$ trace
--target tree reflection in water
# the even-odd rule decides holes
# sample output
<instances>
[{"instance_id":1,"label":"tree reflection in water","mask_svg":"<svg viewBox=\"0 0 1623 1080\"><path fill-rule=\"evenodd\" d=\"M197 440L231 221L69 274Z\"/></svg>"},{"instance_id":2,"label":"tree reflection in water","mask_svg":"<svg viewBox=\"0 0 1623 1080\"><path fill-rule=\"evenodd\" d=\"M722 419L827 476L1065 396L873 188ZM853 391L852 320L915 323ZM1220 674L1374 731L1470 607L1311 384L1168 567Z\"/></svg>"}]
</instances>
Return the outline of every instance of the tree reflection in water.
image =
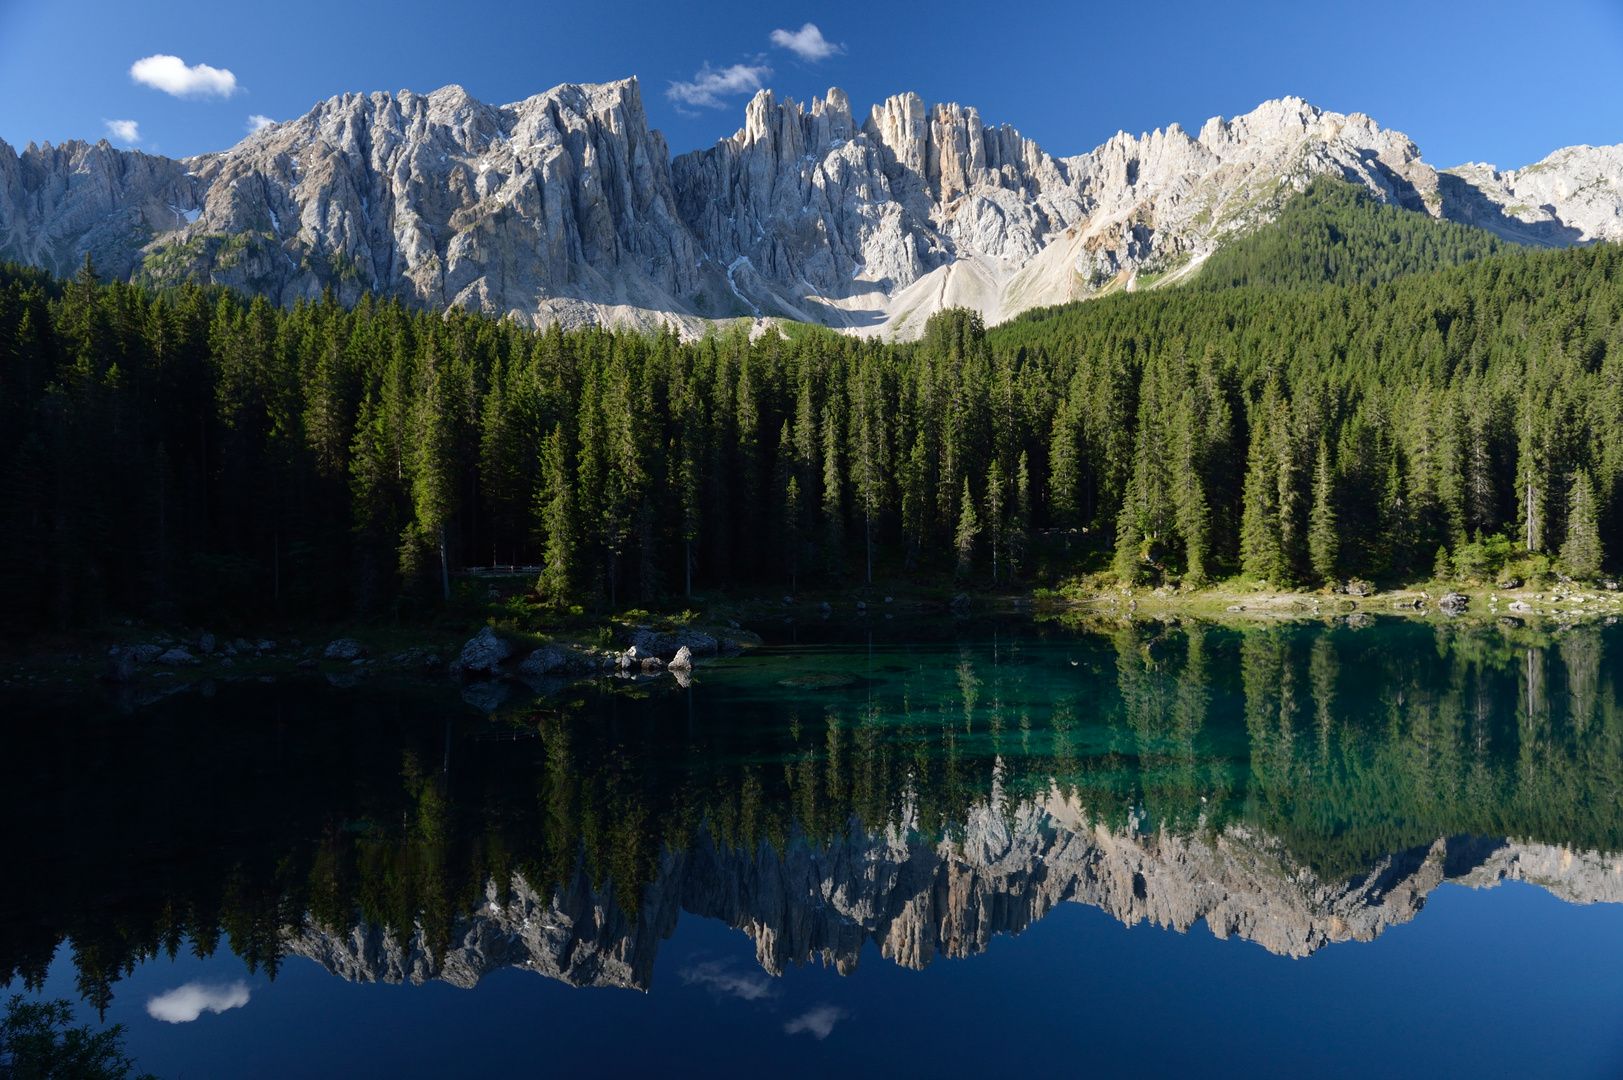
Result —
<instances>
[{"instance_id":1,"label":"tree reflection in water","mask_svg":"<svg viewBox=\"0 0 1623 1080\"><path fill-rule=\"evenodd\" d=\"M1121 919L1187 928L1197 921L1293 956L1411 919L1442 879L1481 885L1523 876L1572 901L1623 900L1623 718L1618 691L1620 630L1592 625L1550 633L1491 625L1286 625L1239 630L1186 621L1169 623L970 623L955 638L907 647L779 646L701 669L694 685L579 686L484 717L447 688L223 684L126 711L97 698L15 698L1 729L0 779L9 820L39 827L5 830L0 902L0 971L35 986L66 941L87 1003L105 1009L119 976L147 956L229 947L253 972L305 954L348 978L472 982L496 967L520 965L575 983L648 987L658 946L684 910L748 931L767 971L816 959L852 970L865 941L907 966L975 952L1069 899L1099 906Z\"/></svg>"}]
</instances>

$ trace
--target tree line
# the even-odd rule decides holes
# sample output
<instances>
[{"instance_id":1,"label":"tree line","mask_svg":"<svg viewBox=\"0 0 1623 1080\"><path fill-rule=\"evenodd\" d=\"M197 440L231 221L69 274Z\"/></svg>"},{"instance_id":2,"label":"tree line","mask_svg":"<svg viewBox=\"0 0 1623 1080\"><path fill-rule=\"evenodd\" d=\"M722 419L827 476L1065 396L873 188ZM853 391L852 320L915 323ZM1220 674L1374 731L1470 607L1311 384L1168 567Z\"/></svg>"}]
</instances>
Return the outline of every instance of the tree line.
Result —
<instances>
[{"instance_id":1,"label":"tree line","mask_svg":"<svg viewBox=\"0 0 1623 1080\"><path fill-rule=\"evenodd\" d=\"M1373 578L1599 575L1618 542L1623 453L1623 258L1611 244L1549 252L1513 251L1375 285L1154 291L1032 313L990 331L969 311L939 313L916 343L888 343L808 329L721 332L697 341L596 328L536 330L459 310L435 315L369 296L347 311L330 298L290 308L190 285L163 292L98 280L91 266L65 284L13 266L0 271L0 574L15 622L62 626L130 612L374 612L442 597L459 566L514 563L543 565L536 587L548 601L616 609L715 587L793 590L909 574L1017 584L1107 568L1126 580L1195 584L1238 573L1279 585Z\"/></svg>"}]
</instances>

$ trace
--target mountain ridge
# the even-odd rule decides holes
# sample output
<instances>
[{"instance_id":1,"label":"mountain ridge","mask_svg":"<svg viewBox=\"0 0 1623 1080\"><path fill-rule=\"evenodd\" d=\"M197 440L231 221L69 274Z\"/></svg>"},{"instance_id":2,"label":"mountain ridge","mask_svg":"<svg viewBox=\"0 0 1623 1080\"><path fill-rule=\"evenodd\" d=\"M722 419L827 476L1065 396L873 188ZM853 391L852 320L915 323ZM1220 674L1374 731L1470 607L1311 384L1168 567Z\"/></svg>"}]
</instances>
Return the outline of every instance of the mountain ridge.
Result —
<instances>
[{"instance_id":1,"label":"mountain ridge","mask_svg":"<svg viewBox=\"0 0 1623 1080\"><path fill-rule=\"evenodd\" d=\"M1234 119L1212 118L1192 137L1176 123L1136 138L1121 132L1088 153L1056 158L1011 127L985 125L975 109L896 94L859 119L837 87L806 105L762 89L746 107L744 127L712 147L672 157L660 132L649 127L636 78L601 84L563 85L505 106L485 105L454 85L434 91L335 95L302 117L259 130L228 150L178 160L80 142L0 150L0 255L68 275L87 254L107 273L156 285L193 279L240 288L286 306L332 287L346 303L370 290L429 307L461 306L536 324L675 326L685 335L700 334L718 318L790 318L859 333L913 338L935 310L966 305L994 324L1026 309L1188 278L1220 244L1272 220L1289 196L1323 173L1359 184L1381 203L1481 227L1515 242L1557 245L1623 238L1623 147L1566 147L1525 169L1502 172L1474 162L1441 172L1426 164L1414 142L1362 115L1325 112L1298 98L1278 98Z\"/></svg>"},{"instance_id":2,"label":"mountain ridge","mask_svg":"<svg viewBox=\"0 0 1623 1080\"><path fill-rule=\"evenodd\" d=\"M436 979L467 989L498 968L518 967L573 985L649 989L660 942L671 935L682 912L720 921L752 938L760 967L772 977L816 960L847 975L855 971L867 943L899 966L921 971L939 957L962 958L986 952L997 937L1021 933L1067 901L1095 907L1129 927L1144 923L1185 933L1203 920L1214 936L1253 942L1274 955L1304 958L1333 943L1373 941L1389 928L1412 921L1444 881L1479 889L1510 881L1531 882L1570 904L1623 902L1616 855L1504 838L1449 837L1391 853L1349 880L1324 880L1302 863L1277 839L1236 825L1204 837L1143 828L1142 818L1115 829L1091 818L1074 803L1055 793L1006 807L996 798L971 810L960 841L928 842L907 826L869 832L853 819L846 835L819 845L796 833L784 846L737 850L706 836L683 851L667 848L633 910L621 906L610 885L594 885L582 866L566 884L540 889L520 876L488 882L485 894L450 930L449 947L438 950L420 925L405 940L374 922L328 927L309 917L282 930L281 947L351 981L419 984Z\"/></svg>"}]
</instances>

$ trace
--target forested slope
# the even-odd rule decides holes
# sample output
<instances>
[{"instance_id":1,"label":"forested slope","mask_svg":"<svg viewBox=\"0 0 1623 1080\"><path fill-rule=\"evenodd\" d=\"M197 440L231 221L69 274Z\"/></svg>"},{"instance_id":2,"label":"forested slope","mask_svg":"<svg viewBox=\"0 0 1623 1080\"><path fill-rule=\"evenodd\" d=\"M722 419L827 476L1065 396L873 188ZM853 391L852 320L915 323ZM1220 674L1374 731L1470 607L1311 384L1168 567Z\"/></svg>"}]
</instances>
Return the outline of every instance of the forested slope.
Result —
<instances>
[{"instance_id":1,"label":"forested slope","mask_svg":"<svg viewBox=\"0 0 1623 1080\"><path fill-rule=\"evenodd\" d=\"M1401 276L1434 271L1513 249L1487 230L1430 217L1376 201L1366 188L1321 174L1284 205L1278 218L1269 225L1227 243L1206 260L1191 287L1208 291L1254 285L1282 288L1379 284Z\"/></svg>"},{"instance_id":2,"label":"forested slope","mask_svg":"<svg viewBox=\"0 0 1623 1080\"><path fill-rule=\"evenodd\" d=\"M1111 298L1026 317L987 333L970 313L943 312L917 344L893 345L814 332L682 341L599 330L534 332L455 310L442 317L368 299L347 312L331 301L285 311L187 287L162 295L82 274L55 299L41 280L11 271L0 294L0 581L11 621L62 626L112 613L379 611L440 596L443 565L544 562L540 590L555 601L615 609L719 585L765 590L861 580L871 546L880 573L1044 582L1060 572L1111 565L1126 578L1198 581L1239 571L1281 585L1360 576L1428 576L1435 567L1480 578L1519 558L1523 575L1553 566L1592 579L1618 544L1623 453L1623 251L1597 247L1504 254L1371 287L1176 290ZM1064 546L1043 530L1078 530Z\"/></svg>"}]
</instances>

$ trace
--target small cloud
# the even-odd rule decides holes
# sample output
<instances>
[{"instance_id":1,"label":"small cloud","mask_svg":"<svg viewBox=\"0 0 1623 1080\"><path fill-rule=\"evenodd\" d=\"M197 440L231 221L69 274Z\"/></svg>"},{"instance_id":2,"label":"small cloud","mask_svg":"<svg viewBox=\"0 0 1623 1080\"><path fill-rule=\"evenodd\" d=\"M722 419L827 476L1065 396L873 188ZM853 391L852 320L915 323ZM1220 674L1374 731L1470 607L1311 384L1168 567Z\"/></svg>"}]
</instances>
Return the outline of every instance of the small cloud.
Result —
<instances>
[{"instance_id":1,"label":"small cloud","mask_svg":"<svg viewBox=\"0 0 1623 1080\"><path fill-rule=\"evenodd\" d=\"M820 1005L793 1019L783 1026L785 1033L791 1035L809 1031L818 1040L826 1039L831 1033L836 1022L850 1017L844 1009L829 1005Z\"/></svg>"},{"instance_id":2,"label":"small cloud","mask_svg":"<svg viewBox=\"0 0 1623 1080\"><path fill-rule=\"evenodd\" d=\"M246 128L250 134L256 133L266 127L277 123L272 118L259 114L253 114L248 117Z\"/></svg>"},{"instance_id":3,"label":"small cloud","mask_svg":"<svg viewBox=\"0 0 1623 1080\"><path fill-rule=\"evenodd\" d=\"M703 985L716 992L750 1001L760 1000L772 996L775 991L769 978L761 973L740 974L731 970L726 962L708 961L683 970L678 974L684 983Z\"/></svg>"},{"instance_id":4,"label":"small cloud","mask_svg":"<svg viewBox=\"0 0 1623 1080\"><path fill-rule=\"evenodd\" d=\"M104 121L108 136L123 143L132 144L140 142L138 127L138 121L116 119Z\"/></svg>"},{"instance_id":5,"label":"small cloud","mask_svg":"<svg viewBox=\"0 0 1623 1080\"><path fill-rule=\"evenodd\" d=\"M817 61L846 51L844 45L832 43L826 40L817 26L808 21L800 30L792 32L782 29L775 29L769 37L774 46L789 49L806 61Z\"/></svg>"},{"instance_id":6,"label":"small cloud","mask_svg":"<svg viewBox=\"0 0 1623 1080\"><path fill-rule=\"evenodd\" d=\"M762 88L764 79L771 76L772 69L765 65L736 64L724 69L712 69L707 62L690 82L672 81L666 96L676 103L700 107L724 108L723 96L754 92Z\"/></svg>"},{"instance_id":7,"label":"small cloud","mask_svg":"<svg viewBox=\"0 0 1623 1080\"><path fill-rule=\"evenodd\" d=\"M202 64L187 66L181 58L165 54L157 54L137 61L130 69L130 75L135 82L147 85L178 97L229 97L239 89L235 76L231 71Z\"/></svg>"},{"instance_id":8,"label":"small cloud","mask_svg":"<svg viewBox=\"0 0 1623 1080\"><path fill-rule=\"evenodd\" d=\"M212 986L197 982L189 983L151 999L147 1003L147 1013L155 1019L175 1024L195 1021L204 1010L218 1014L230 1009L244 1006L249 1002L250 992L245 983L240 981L228 986Z\"/></svg>"}]
</instances>

